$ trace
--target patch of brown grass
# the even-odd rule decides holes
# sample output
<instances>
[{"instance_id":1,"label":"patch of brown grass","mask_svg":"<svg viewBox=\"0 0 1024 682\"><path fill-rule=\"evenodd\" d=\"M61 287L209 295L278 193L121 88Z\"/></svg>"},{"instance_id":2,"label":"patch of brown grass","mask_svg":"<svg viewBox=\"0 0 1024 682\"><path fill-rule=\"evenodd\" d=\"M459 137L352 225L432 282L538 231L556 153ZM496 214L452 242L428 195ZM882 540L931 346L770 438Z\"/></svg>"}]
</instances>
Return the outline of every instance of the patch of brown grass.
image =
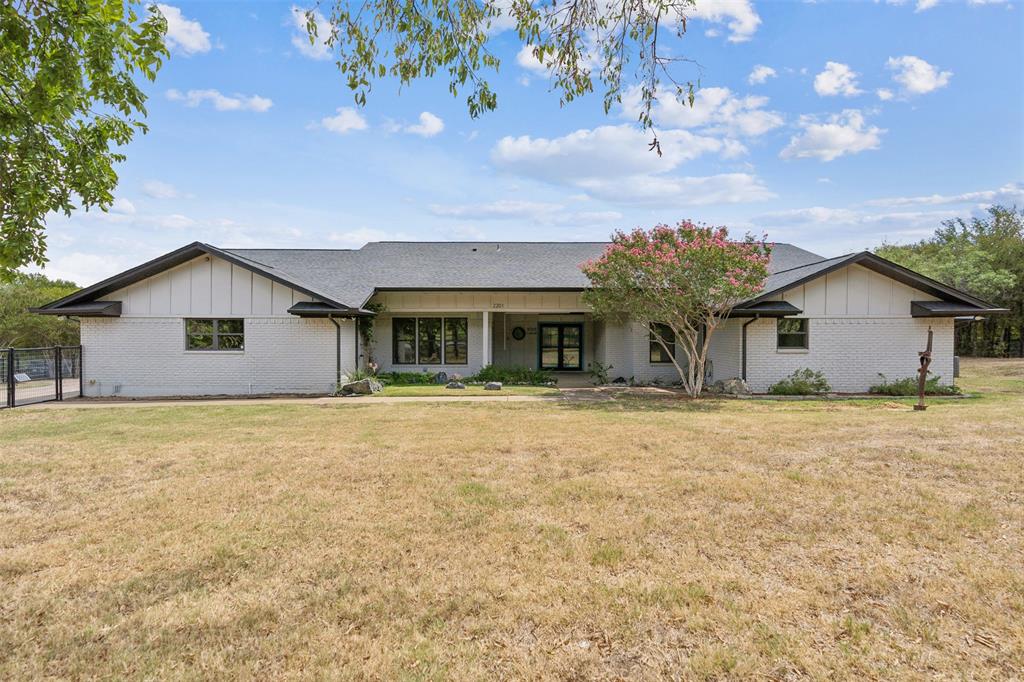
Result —
<instances>
[{"instance_id":1,"label":"patch of brown grass","mask_svg":"<svg viewBox=\"0 0 1024 682\"><path fill-rule=\"evenodd\" d=\"M0 678L59 677L464 679L469 678L871 678L942 677L1004 679L1024 670L1024 390L994 397L933 403L927 412L912 412L909 401L819 402L642 401L578 406L552 403L418 404L330 407L265 405L71 410L17 410L0 412Z\"/></svg>"}]
</instances>

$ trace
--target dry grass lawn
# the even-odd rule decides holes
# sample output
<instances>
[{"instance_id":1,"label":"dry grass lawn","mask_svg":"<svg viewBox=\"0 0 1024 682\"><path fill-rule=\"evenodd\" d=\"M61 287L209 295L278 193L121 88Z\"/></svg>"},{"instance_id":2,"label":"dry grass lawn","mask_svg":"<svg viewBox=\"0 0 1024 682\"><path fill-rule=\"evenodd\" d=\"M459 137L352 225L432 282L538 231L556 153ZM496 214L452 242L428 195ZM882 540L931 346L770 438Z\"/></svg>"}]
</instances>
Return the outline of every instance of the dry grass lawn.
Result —
<instances>
[{"instance_id":1,"label":"dry grass lawn","mask_svg":"<svg viewBox=\"0 0 1024 682\"><path fill-rule=\"evenodd\" d=\"M914 413L906 401L817 402L643 401L573 405L550 403L199 406L76 410L17 409L0 412L0 678L290 678L459 679L534 678L1008 679L1024 671L1024 362L967 363L965 385L989 391L980 399L935 401L926 413Z\"/></svg>"}]
</instances>

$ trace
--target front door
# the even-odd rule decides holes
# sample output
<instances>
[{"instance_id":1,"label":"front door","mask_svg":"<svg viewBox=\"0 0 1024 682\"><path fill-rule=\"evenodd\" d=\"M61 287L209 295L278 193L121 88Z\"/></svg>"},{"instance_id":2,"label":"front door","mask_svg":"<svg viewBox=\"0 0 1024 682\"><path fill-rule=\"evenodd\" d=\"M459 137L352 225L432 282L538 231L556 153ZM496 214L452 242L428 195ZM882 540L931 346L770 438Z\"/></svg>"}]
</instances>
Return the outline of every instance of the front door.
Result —
<instances>
[{"instance_id":1,"label":"front door","mask_svg":"<svg viewBox=\"0 0 1024 682\"><path fill-rule=\"evenodd\" d=\"M547 370L569 371L582 369L582 337L583 325L576 323L545 323L539 325L540 357L540 368Z\"/></svg>"}]
</instances>

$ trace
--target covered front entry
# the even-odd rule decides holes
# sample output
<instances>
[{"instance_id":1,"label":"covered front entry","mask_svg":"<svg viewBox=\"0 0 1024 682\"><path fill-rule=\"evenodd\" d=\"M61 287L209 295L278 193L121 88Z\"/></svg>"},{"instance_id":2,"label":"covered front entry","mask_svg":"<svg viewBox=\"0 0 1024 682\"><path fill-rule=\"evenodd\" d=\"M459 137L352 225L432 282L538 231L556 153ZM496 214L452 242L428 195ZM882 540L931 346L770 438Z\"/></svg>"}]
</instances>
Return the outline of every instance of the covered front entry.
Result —
<instances>
[{"instance_id":1,"label":"covered front entry","mask_svg":"<svg viewBox=\"0 0 1024 682\"><path fill-rule=\"evenodd\" d=\"M597 357L595 344L599 336L596 323L588 313L559 313L554 311L550 313L514 312L492 313L492 363L501 367L525 367L556 372L579 372L588 370L592 361Z\"/></svg>"},{"instance_id":2,"label":"covered front entry","mask_svg":"<svg viewBox=\"0 0 1024 682\"><path fill-rule=\"evenodd\" d=\"M577 371L583 369L583 325L579 323L563 323L539 323L539 367L546 370L561 371Z\"/></svg>"}]
</instances>

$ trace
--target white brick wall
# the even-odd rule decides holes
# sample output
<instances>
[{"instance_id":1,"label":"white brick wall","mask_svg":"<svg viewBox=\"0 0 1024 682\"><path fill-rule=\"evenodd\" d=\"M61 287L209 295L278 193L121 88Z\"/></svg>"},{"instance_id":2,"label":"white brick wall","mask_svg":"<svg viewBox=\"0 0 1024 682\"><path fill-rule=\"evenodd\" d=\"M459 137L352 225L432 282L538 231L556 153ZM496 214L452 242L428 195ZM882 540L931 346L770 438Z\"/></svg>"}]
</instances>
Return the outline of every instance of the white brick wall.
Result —
<instances>
[{"instance_id":1,"label":"white brick wall","mask_svg":"<svg viewBox=\"0 0 1024 682\"><path fill-rule=\"evenodd\" d=\"M86 396L120 395L134 397L184 395L235 395L277 393L327 393L333 390L336 373L336 332L332 323L325 319L306 319L289 317L245 317L245 350L241 352L185 351L184 319L179 317L82 318L81 325L83 351L84 391ZM340 319L342 372L350 371L354 364L354 322Z\"/></svg>"},{"instance_id":2,"label":"white brick wall","mask_svg":"<svg viewBox=\"0 0 1024 682\"><path fill-rule=\"evenodd\" d=\"M879 382L879 372L891 380L913 376L918 366L918 352L925 349L929 325L934 330L932 373L940 375L943 385L953 382L953 320L949 318L922 319L907 316L887 318L810 318L809 350L805 351L777 350L776 320L761 319L748 326L748 355L747 382L753 392L766 392L770 386L798 369L809 368L823 373L836 392L864 392L870 386Z\"/></svg>"}]
</instances>

